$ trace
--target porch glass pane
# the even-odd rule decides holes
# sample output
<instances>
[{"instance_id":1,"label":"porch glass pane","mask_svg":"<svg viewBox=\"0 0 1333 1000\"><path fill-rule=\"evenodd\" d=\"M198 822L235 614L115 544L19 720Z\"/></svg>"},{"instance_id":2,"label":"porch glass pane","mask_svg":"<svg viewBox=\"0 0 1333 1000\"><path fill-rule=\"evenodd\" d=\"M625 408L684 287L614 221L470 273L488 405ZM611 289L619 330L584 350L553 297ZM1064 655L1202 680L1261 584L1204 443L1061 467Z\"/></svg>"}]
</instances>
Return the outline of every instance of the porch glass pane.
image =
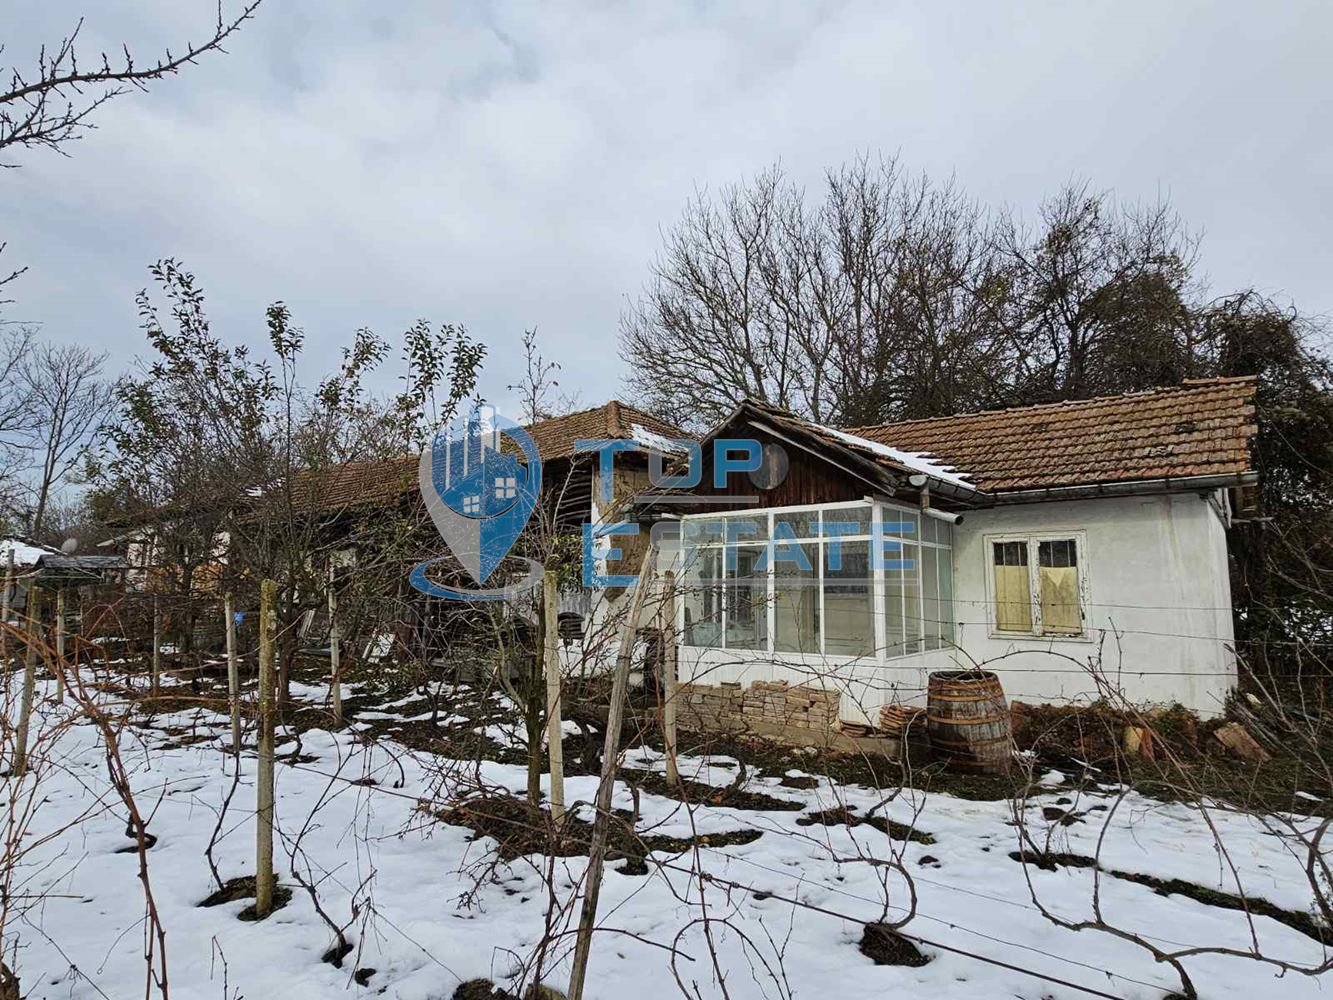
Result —
<instances>
[{"instance_id":1,"label":"porch glass pane","mask_svg":"<svg viewBox=\"0 0 1333 1000\"><path fill-rule=\"evenodd\" d=\"M923 631L921 589L921 549L920 545L904 543L902 551L902 556L905 564L903 572L904 622L904 639L902 649L905 654L921 652Z\"/></svg>"},{"instance_id":2,"label":"porch glass pane","mask_svg":"<svg viewBox=\"0 0 1333 1000\"><path fill-rule=\"evenodd\" d=\"M820 558L817 545L807 544L798 546L777 546L771 563L774 577L775 627L773 646L775 652L819 654L819 591L816 559Z\"/></svg>"},{"instance_id":3,"label":"porch glass pane","mask_svg":"<svg viewBox=\"0 0 1333 1000\"><path fill-rule=\"evenodd\" d=\"M728 572L726 631L725 647L729 649L762 650L767 648L767 572L763 565L763 549L756 547L739 547L733 550L734 568Z\"/></svg>"},{"instance_id":4,"label":"porch glass pane","mask_svg":"<svg viewBox=\"0 0 1333 1000\"><path fill-rule=\"evenodd\" d=\"M706 647L720 647L722 616L722 579L723 551L719 548L686 550L684 571L682 575L682 601L684 613L684 643L691 646Z\"/></svg>"},{"instance_id":5,"label":"porch glass pane","mask_svg":"<svg viewBox=\"0 0 1333 1000\"><path fill-rule=\"evenodd\" d=\"M940 648L941 642L941 610L938 594L937 558L942 551L926 547L921 548L922 611L924 638L924 649L928 651Z\"/></svg>"},{"instance_id":6,"label":"porch glass pane","mask_svg":"<svg viewBox=\"0 0 1333 1000\"><path fill-rule=\"evenodd\" d=\"M824 592L825 638L825 654L845 656L870 656L874 654L873 595L873 579L871 571L869 541L843 541L836 547L830 543L825 545Z\"/></svg>"}]
</instances>

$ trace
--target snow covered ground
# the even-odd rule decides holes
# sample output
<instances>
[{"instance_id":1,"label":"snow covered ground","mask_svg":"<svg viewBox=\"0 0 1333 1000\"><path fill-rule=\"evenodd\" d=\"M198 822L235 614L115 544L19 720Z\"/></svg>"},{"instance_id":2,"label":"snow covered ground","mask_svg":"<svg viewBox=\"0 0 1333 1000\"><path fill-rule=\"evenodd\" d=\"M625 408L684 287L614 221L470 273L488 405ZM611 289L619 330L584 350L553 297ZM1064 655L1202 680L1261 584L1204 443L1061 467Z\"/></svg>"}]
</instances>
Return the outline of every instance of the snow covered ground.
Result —
<instances>
[{"instance_id":1,"label":"snow covered ground","mask_svg":"<svg viewBox=\"0 0 1333 1000\"><path fill-rule=\"evenodd\" d=\"M642 793L640 830L688 838L741 830L763 831L753 843L654 856L647 875L624 874L608 863L591 963L588 996L645 1000L681 996L679 981L702 996L720 996L718 969L731 997L1081 997L1089 994L1028 973L1077 984L1114 997L1158 999L1178 985L1171 971L1133 945L1093 931L1071 932L1055 928L1032 906L1022 866L1008 857L1016 845L1010 805L907 792L888 807L888 816L932 835L934 843L894 842L872 826L797 824L809 812L847 804L863 814L883 797L873 790L819 779L813 789L792 789L771 778L750 778L749 789L802 804L798 811L694 807ZM412 1000L450 998L461 981L485 976L504 986L541 939L547 897L539 859L518 859L478 886L473 875L490 842L423 816L418 803L432 792L431 757L394 744L364 745L356 733L304 732L298 762L278 765L279 880L289 885L291 843L305 826L298 864L317 878L323 910L349 927L355 950L340 969L320 960L332 939L304 891L260 924L237 919L247 900L206 908L197 905L215 888L203 855L235 763L220 750L228 735L226 718L197 710L159 718L124 741L124 757L157 843L148 853L153 890L165 929L171 994L179 998L309 998L369 994ZM144 901L122 809L108 786L105 755L94 726L74 725L52 749L20 879L22 892L48 897L6 929L7 961L19 973L26 997L129 998L144 995ZM1232 890L1228 872L1196 812L1136 796L1122 806L1103 853L1108 866ZM1101 899L1109 915L1163 942L1250 947L1249 929L1241 914L1116 878L1103 878ZM923 945L934 959L922 967L877 966L857 949L865 922L883 918L885 869L856 858L886 858L898 846L916 883L919 912L906 931L969 955ZM1311 906L1300 858L1244 816L1214 813L1248 892L1292 910ZM1323 996L1322 982L1239 959L1209 956L1186 961L1203 997ZM253 874L255 758L249 755L215 855L224 878ZM1068 917L1087 914L1094 877L1088 869L1031 871L1044 902ZM1319 943L1269 917L1255 917L1260 943L1270 954L1317 962ZM1091 855L1103 812L1057 830L1057 849ZM726 758L682 762L698 781L728 786L738 773ZM522 793L523 768L482 761L483 778ZM1057 773L1031 805L1035 830L1046 831L1040 810L1070 793ZM568 898L587 861L577 857L557 860L555 890ZM592 800L596 778L568 779L567 801ZM658 753L632 748L629 766L661 770ZM101 801L91 817L57 839L39 841ZM376 710L418 716L423 705L404 698ZM891 919L907 898L901 877L891 876ZM550 968L545 981L563 989L569 965ZM717 880L703 885L689 873L696 863ZM614 805L630 809L632 797L621 783ZM181 727L207 740L181 747ZM1083 795L1079 811L1110 800Z\"/></svg>"}]
</instances>

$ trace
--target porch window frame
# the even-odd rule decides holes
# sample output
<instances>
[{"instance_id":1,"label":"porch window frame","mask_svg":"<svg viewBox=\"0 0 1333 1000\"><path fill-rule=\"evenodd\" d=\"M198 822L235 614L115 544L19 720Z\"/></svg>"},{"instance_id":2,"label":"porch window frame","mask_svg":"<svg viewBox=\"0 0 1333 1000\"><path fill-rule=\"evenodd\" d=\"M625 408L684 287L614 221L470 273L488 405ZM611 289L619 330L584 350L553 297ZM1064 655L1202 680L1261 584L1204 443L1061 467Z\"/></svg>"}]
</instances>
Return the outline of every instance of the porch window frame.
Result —
<instances>
[{"instance_id":1,"label":"porch window frame","mask_svg":"<svg viewBox=\"0 0 1333 1000\"><path fill-rule=\"evenodd\" d=\"M986 616L989 637L1000 639L1038 639L1044 642L1056 641L1087 642L1094 641L1088 624L1090 563L1085 529L1075 529L1009 532L985 534L983 538L986 586ZM1070 541L1074 542L1081 629L1077 632L1045 630L1042 610L1039 553L1041 542ZM995 582L995 545L1005 543L1023 544L1027 557L1028 582L1032 627L1030 631L998 628L998 599Z\"/></svg>"},{"instance_id":2,"label":"porch window frame","mask_svg":"<svg viewBox=\"0 0 1333 1000\"><path fill-rule=\"evenodd\" d=\"M870 606L873 652L860 656L826 652L825 566L827 539L822 530L827 518L836 521L839 511L867 512L868 533L838 535L839 542L872 542L887 520L903 520L902 514L915 517L917 530L903 541L919 547L918 551L930 548L949 553L951 579L957 576L953 569L953 539L951 526L948 545L935 540L925 541L921 526L926 516L919 507L875 499L821 503L690 514L682 516L681 556L686 562L708 547L721 549L721 600L719 637L716 645L689 647L701 650L727 651L748 656L789 656L815 655L829 660L881 665L950 648L942 645L935 650L925 649L926 622L919 617L924 613L924 588L922 558L916 558L914 568L918 598L918 620L923 631L916 650L889 656L885 607L886 590L883 560L870 559L872 570L868 591ZM816 513L816 533L797 538L811 558L818 600L818 652L809 653L779 653L774 650L777 629L776 572L771 561L767 571L767 626L764 646L755 650L727 646L726 637L736 577L727 560L725 549L773 543L774 523L785 514ZM748 518L765 524L765 542L742 538L728 545L724 528L721 540L695 544L686 544L685 535L691 522L739 520ZM683 601L677 626L683 629ZM907 600L904 593L902 612L905 621ZM956 598L951 594L950 607L952 613ZM937 531L949 527L940 521ZM937 574L937 602L940 593ZM891 552L885 558L895 558Z\"/></svg>"}]
</instances>

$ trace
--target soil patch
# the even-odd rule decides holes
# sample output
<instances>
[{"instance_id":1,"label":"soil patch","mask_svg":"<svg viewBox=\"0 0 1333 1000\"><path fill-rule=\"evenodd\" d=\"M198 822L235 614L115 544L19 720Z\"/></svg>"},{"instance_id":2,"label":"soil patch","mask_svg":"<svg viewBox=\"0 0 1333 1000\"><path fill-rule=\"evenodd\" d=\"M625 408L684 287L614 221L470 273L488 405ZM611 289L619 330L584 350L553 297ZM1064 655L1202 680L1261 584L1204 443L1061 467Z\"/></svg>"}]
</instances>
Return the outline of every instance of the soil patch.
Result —
<instances>
[{"instance_id":1,"label":"soil patch","mask_svg":"<svg viewBox=\"0 0 1333 1000\"><path fill-rule=\"evenodd\" d=\"M1110 869L1099 865L1094 858L1077 854L1058 852L1025 855L1019 851L1010 852L1010 858L1021 863L1026 862L1044 870L1052 871L1062 867L1096 869L1109 876L1149 887L1161 896L1182 895L1204 904L1224 909L1237 910L1271 918L1323 944L1333 943L1333 932L1306 912L1285 909L1261 897L1242 897L1179 879L1165 879L1141 873Z\"/></svg>"},{"instance_id":2,"label":"soil patch","mask_svg":"<svg viewBox=\"0 0 1333 1000\"><path fill-rule=\"evenodd\" d=\"M516 797L489 795L475 797L446 810L432 812L440 821L474 830L478 838L485 836L497 840L500 859L507 861L535 853L547 853L563 857L587 855L593 826L568 815L558 828L547 810ZM617 870L624 874L647 875L646 858L653 851L679 855L695 846L717 847L751 843L761 837L763 831L748 829L703 835L693 838L681 838L658 835L639 835L633 828L629 814L617 810L608 831L607 860L625 860L626 864Z\"/></svg>"},{"instance_id":3,"label":"soil patch","mask_svg":"<svg viewBox=\"0 0 1333 1000\"><path fill-rule=\"evenodd\" d=\"M733 808L754 811L798 811L804 807L801 803L739 788L734 785L721 787L681 778L678 786L672 786L666 781L665 776L656 772L626 767L621 769L620 775L625 781L651 793L690 804Z\"/></svg>"},{"instance_id":4,"label":"soil patch","mask_svg":"<svg viewBox=\"0 0 1333 1000\"><path fill-rule=\"evenodd\" d=\"M203 907L210 907L249 898L254 899L256 891L256 880L254 876L241 876L229 880L220 888L196 905ZM283 908L292 900L292 889L275 883L273 898L273 911ZM253 904L240 912L239 919L251 921L256 920Z\"/></svg>"},{"instance_id":5,"label":"soil patch","mask_svg":"<svg viewBox=\"0 0 1333 1000\"><path fill-rule=\"evenodd\" d=\"M886 925L873 923L865 925L862 938L859 944L859 950L878 965L889 965L915 967L924 966L930 961L930 957L921 952L914 943L905 938Z\"/></svg>"},{"instance_id":6,"label":"soil patch","mask_svg":"<svg viewBox=\"0 0 1333 1000\"><path fill-rule=\"evenodd\" d=\"M811 813L796 820L797 825L803 826L820 825L828 826L845 825L851 827L866 825L879 830L891 838L900 841L908 841L929 845L936 844L936 838L931 834L911 826L878 816L863 817L856 815L854 806L840 806L823 811Z\"/></svg>"}]
</instances>

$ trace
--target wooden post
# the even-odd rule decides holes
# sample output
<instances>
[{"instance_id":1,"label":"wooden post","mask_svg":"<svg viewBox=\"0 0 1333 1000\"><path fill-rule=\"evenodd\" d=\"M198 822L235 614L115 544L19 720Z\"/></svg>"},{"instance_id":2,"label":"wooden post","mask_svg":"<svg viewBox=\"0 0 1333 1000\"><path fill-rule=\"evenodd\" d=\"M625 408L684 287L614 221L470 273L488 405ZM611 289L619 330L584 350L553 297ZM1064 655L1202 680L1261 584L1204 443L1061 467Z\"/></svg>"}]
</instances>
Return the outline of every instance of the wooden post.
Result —
<instances>
[{"instance_id":1,"label":"wooden post","mask_svg":"<svg viewBox=\"0 0 1333 1000\"><path fill-rule=\"evenodd\" d=\"M6 562L6 569L3 582L3 591L0 595L0 665L8 675L8 633L7 628L10 616L11 604L11 588L15 586L14 577L14 566L15 558L13 547L8 550Z\"/></svg>"},{"instance_id":2,"label":"wooden post","mask_svg":"<svg viewBox=\"0 0 1333 1000\"><path fill-rule=\"evenodd\" d=\"M334 586L335 568L331 561L329 569L328 608L330 623L331 687L332 710L335 723L341 726L343 719L342 709L340 633L337 619L337 597Z\"/></svg>"},{"instance_id":3,"label":"wooden post","mask_svg":"<svg viewBox=\"0 0 1333 1000\"><path fill-rule=\"evenodd\" d=\"M239 755L241 748L241 714L239 666L236 645L237 641L234 602L231 594L227 593L224 598L225 633L228 679L229 701L233 752Z\"/></svg>"},{"instance_id":4,"label":"wooden post","mask_svg":"<svg viewBox=\"0 0 1333 1000\"><path fill-rule=\"evenodd\" d=\"M595 802L596 811L590 841L589 859L568 995L569 1000L582 1000L583 990L603 871L624 706L637 632L647 590L654 574L657 555L656 545L649 541L640 569L632 600L621 633L610 698L602 769Z\"/></svg>"},{"instance_id":5,"label":"wooden post","mask_svg":"<svg viewBox=\"0 0 1333 1000\"><path fill-rule=\"evenodd\" d=\"M63 701L65 692L66 640L66 607L67 593L66 588L62 587L56 591L55 637L56 645L56 686L55 697L57 701Z\"/></svg>"},{"instance_id":6,"label":"wooden post","mask_svg":"<svg viewBox=\"0 0 1333 1000\"><path fill-rule=\"evenodd\" d=\"M674 786L679 783L677 752L678 675L678 647L676 630L674 588L674 574L669 570L665 575L666 583L662 612L663 673L663 743L666 760L666 770L665 777L668 785Z\"/></svg>"},{"instance_id":7,"label":"wooden post","mask_svg":"<svg viewBox=\"0 0 1333 1000\"><path fill-rule=\"evenodd\" d=\"M552 818L558 824L563 818L565 811L562 732L561 689L558 624L558 588L556 570L546 569L543 582L544 614L544 634L547 704L548 753L550 765L550 810Z\"/></svg>"},{"instance_id":8,"label":"wooden post","mask_svg":"<svg viewBox=\"0 0 1333 1000\"><path fill-rule=\"evenodd\" d=\"M40 589L34 584L30 585L27 605L28 627L22 695L19 721L16 737L16 747L12 772L16 777L22 777L26 770L30 719L34 694L36 665L39 644L42 640L41 631L41 606Z\"/></svg>"},{"instance_id":9,"label":"wooden post","mask_svg":"<svg viewBox=\"0 0 1333 1000\"><path fill-rule=\"evenodd\" d=\"M153 644L151 662L151 692L155 697L159 691L160 673L161 619L160 610L156 596L153 600L152 623L152 640Z\"/></svg>"},{"instance_id":10,"label":"wooden post","mask_svg":"<svg viewBox=\"0 0 1333 1000\"><path fill-rule=\"evenodd\" d=\"M274 886L273 856L274 790L274 737L276 688L275 683L276 581L266 579L262 582L259 625L259 720L258 749L256 871L256 919L268 917L272 909Z\"/></svg>"}]
</instances>

